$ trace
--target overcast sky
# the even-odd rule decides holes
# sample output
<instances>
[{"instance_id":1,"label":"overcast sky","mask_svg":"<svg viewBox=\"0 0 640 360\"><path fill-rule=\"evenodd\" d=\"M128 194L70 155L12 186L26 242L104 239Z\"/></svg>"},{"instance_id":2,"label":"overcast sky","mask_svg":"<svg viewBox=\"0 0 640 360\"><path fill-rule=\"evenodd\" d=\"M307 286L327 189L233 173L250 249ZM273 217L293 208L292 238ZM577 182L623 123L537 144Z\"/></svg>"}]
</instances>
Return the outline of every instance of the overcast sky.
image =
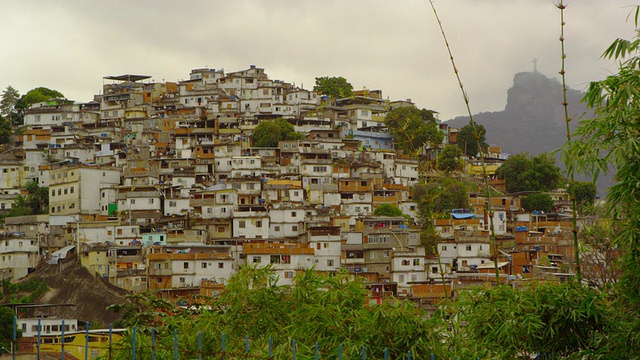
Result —
<instances>
[{"instance_id":1,"label":"overcast sky","mask_svg":"<svg viewBox=\"0 0 640 360\"><path fill-rule=\"evenodd\" d=\"M418 106L439 111L443 120L467 113L436 21L428 0L377 1L367 0L223 0L184 1L180 0L121 0L99 1L73 0L44 1L2 0L0 4L0 89L12 85L22 93L39 86L56 89L75 101L88 101L101 90L104 76L128 73L150 75L156 81L177 81L188 78L191 69L206 67L235 71L248 68L252 64L264 68L270 78L293 82L311 90L317 76L343 76L357 88L379 89L392 100L411 98ZM449 40L473 113L502 110L506 103L506 93L516 73L533 69L532 59L538 59L538 71L550 77L557 77L560 69L560 14L553 0L435 0L435 4ZM589 81L601 79L616 70L615 64L598 58L615 37L633 37L633 22L626 19L637 0L565 0L567 80L571 88L584 89Z\"/></svg>"}]
</instances>

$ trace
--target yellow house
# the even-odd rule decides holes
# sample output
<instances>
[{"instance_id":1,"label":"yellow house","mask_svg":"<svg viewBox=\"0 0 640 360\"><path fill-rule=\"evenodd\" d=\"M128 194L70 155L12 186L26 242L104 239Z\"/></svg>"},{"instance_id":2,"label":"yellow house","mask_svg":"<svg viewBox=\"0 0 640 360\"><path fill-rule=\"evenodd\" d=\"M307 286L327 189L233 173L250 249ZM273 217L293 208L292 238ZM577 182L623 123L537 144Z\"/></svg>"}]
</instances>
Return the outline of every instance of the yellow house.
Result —
<instances>
[{"instance_id":1,"label":"yellow house","mask_svg":"<svg viewBox=\"0 0 640 360\"><path fill-rule=\"evenodd\" d=\"M109 275L109 254L107 246L90 246L86 244L83 244L84 248L82 249L80 258L81 262L81 265L88 269L91 274L98 274L99 276L106 277Z\"/></svg>"},{"instance_id":2,"label":"yellow house","mask_svg":"<svg viewBox=\"0 0 640 360\"><path fill-rule=\"evenodd\" d=\"M466 169L466 173L471 176L478 177L482 177L483 173L482 165L478 164L474 164L468 163ZM491 164L487 164L485 165L486 169L486 174L489 176L495 175L497 170L500 166L500 164L497 164L493 163Z\"/></svg>"}]
</instances>

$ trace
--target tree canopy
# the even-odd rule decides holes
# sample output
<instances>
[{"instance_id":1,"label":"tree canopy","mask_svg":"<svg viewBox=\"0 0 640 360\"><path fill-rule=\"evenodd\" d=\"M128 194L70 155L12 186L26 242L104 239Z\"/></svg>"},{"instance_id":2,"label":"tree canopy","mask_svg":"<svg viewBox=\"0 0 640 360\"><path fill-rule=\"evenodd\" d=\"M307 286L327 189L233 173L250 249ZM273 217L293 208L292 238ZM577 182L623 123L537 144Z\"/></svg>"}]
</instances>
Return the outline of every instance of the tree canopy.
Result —
<instances>
[{"instance_id":1,"label":"tree canopy","mask_svg":"<svg viewBox=\"0 0 640 360\"><path fill-rule=\"evenodd\" d=\"M529 359L544 351L549 358L582 358L601 348L609 330L609 308L601 295L594 290L573 282L561 284L526 282L516 290L508 286L499 286L491 289L481 288L462 292L456 301L438 303L443 309L430 316L426 310L407 299L400 298L374 305L369 303L364 281L359 277L353 278L345 271L329 275L309 270L298 272L290 285L276 285L271 266L259 267L244 265L230 278L224 292L214 298L201 298L198 303L187 303L182 308L153 294L130 294L128 303L110 308L120 310L124 316L118 327L137 325L137 355L141 358L151 358L150 327L156 330L154 350L158 359L171 358L174 344L173 332L177 331L181 355L185 358L198 358L198 333L202 338L202 354L219 354L221 337L225 334L227 355L231 358L291 358L292 340L296 341L298 358L311 359L317 354L322 358L334 358L340 347L345 359L362 358L362 348L366 349L367 359L404 359L409 352L417 359L427 358L433 353L437 359ZM112 355L113 360L132 359L132 331L126 331ZM250 348L245 347L245 335L250 341ZM266 354L265 348L272 348L273 354Z\"/></svg>"},{"instance_id":2,"label":"tree canopy","mask_svg":"<svg viewBox=\"0 0 640 360\"><path fill-rule=\"evenodd\" d=\"M554 202L550 195L545 193L535 193L526 196L522 198L522 206L524 210L531 211L536 211L551 212L553 209Z\"/></svg>"},{"instance_id":3,"label":"tree canopy","mask_svg":"<svg viewBox=\"0 0 640 360\"><path fill-rule=\"evenodd\" d=\"M39 214L45 214L49 212L48 206L49 202L49 187L40 187L36 181L29 181L25 187L28 193L27 196L19 195L12 205L12 207L6 217L10 217Z\"/></svg>"},{"instance_id":4,"label":"tree canopy","mask_svg":"<svg viewBox=\"0 0 640 360\"><path fill-rule=\"evenodd\" d=\"M478 142L479 142L484 154L488 148L485 136L486 134L486 130L484 126L479 124L475 124L475 133L473 126L469 124L464 126L458 131L456 144L462 150L464 154L470 157L477 157L480 152L480 147L478 147ZM477 132L478 137L475 136Z\"/></svg>"},{"instance_id":5,"label":"tree canopy","mask_svg":"<svg viewBox=\"0 0 640 360\"><path fill-rule=\"evenodd\" d=\"M417 155L427 145L434 146L443 142L444 134L439 130L432 112L425 109L420 110L415 107L399 107L388 112L385 118L385 124L394 138L396 148L402 150L404 153Z\"/></svg>"},{"instance_id":6,"label":"tree canopy","mask_svg":"<svg viewBox=\"0 0 640 360\"><path fill-rule=\"evenodd\" d=\"M12 132L12 125L9 119L2 116L0 116L0 144L6 144L10 143L11 139L10 139Z\"/></svg>"},{"instance_id":7,"label":"tree canopy","mask_svg":"<svg viewBox=\"0 0 640 360\"><path fill-rule=\"evenodd\" d=\"M448 173L458 170L460 170L462 166L461 157L463 153L459 147L455 145L448 144L444 148L438 155L437 166L438 170Z\"/></svg>"},{"instance_id":8,"label":"tree canopy","mask_svg":"<svg viewBox=\"0 0 640 360\"><path fill-rule=\"evenodd\" d=\"M353 88L352 84L347 81L344 77L315 77L315 85L313 90L322 94L329 96L334 99L349 97L353 95Z\"/></svg>"},{"instance_id":9,"label":"tree canopy","mask_svg":"<svg viewBox=\"0 0 640 360\"><path fill-rule=\"evenodd\" d=\"M431 222L434 218L445 216L453 209L464 208L468 208L468 186L464 183L448 177L439 177L428 183L417 184L412 189L412 197L418 204L422 225L426 228L430 226Z\"/></svg>"},{"instance_id":10,"label":"tree canopy","mask_svg":"<svg viewBox=\"0 0 640 360\"><path fill-rule=\"evenodd\" d=\"M496 173L498 177L505 180L506 190L510 193L529 191L537 192L542 191L549 191L557 188L561 185L563 178L560 170L555 164L555 160L546 153L543 153L535 157L531 157L526 154L519 154L511 156L498 169Z\"/></svg>"},{"instance_id":11,"label":"tree canopy","mask_svg":"<svg viewBox=\"0 0 640 360\"><path fill-rule=\"evenodd\" d=\"M254 146L259 147L276 147L279 141L284 140L296 140L303 139L304 135L295 131L294 127L286 119L280 118L273 120L262 120L256 127L253 134Z\"/></svg>"},{"instance_id":12,"label":"tree canopy","mask_svg":"<svg viewBox=\"0 0 640 360\"><path fill-rule=\"evenodd\" d=\"M20 98L20 94L16 89L9 85L3 92L0 102L0 116L4 117L8 121L10 125L16 125L20 117L16 107Z\"/></svg>"},{"instance_id":13,"label":"tree canopy","mask_svg":"<svg viewBox=\"0 0 640 360\"><path fill-rule=\"evenodd\" d=\"M4 306L0 306L0 353L6 352L2 349L10 349L11 345L11 340L13 340L14 316L13 310L9 307ZM21 329L17 329L17 337L18 339L22 337L22 333Z\"/></svg>"},{"instance_id":14,"label":"tree canopy","mask_svg":"<svg viewBox=\"0 0 640 360\"><path fill-rule=\"evenodd\" d=\"M597 189L596 185L592 182L581 182L577 181L570 184L568 190L570 193L574 192L578 206L588 206L593 204L596 198L597 193Z\"/></svg>"},{"instance_id":15,"label":"tree canopy","mask_svg":"<svg viewBox=\"0 0 640 360\"><path fill-rule=\"evenodd\" d=\"M614 333L609 334L611 354L609 358L624 358L631 354L640 354L640 314L637 310L640 306L640 261L638 261L640 245L640 209L638 197L640 166L640 138L637 125L640 121L640 85L640 34L638 27L640 7L635 7L635 37L631 39L616 39L603 54L603 58L615 60L618 64L618 72L608 76L602 80L591 83L584 98L585 104L595 112L595 117L581 120L574 134L574 141L565 148L564 158L570 169L576 169L597 176L600 172L615 171L614 184L608 189L607 200L607 216L615 223L614 244L619 254L622 274L615 290L616 296L615 306L620 312Z\"/></svg>"},{"instance_id":16,"label":"tree canopy","mask_svg":"<svg viewBox=\"0 0 640 360\"><path fill-rule=\"evenodd\" d=\"M36 103L49 101L53 99L62 99L66 97L63 94L55 90L50 89L45 87L39 87L29 91L20 98L17 103L16 107L26 110L32 105Z\"/></svg>"},{"instance_id":17,"label":"tree canopy","mask_svg":"<svg viewBox=\"0 0 640 360\"><path fill-rule=\"evenodd\" d=\"M404 215L401 209L400 209L396 206L395 206L391 204L385 203L378 206L374 209L373 214L376 216L402 216Z\"/></svg>"}]
</instances>

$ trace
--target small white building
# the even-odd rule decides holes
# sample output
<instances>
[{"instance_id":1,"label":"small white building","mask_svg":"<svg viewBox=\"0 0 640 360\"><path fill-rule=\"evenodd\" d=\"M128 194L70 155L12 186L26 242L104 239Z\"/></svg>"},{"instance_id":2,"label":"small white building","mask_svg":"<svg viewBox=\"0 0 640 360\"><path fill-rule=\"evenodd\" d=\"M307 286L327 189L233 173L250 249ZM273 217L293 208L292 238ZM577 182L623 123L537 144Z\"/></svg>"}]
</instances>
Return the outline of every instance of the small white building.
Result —
<instances>
[{"instance_id":1,"label":"small white building","mask_svg":"<svg viewBox=\"0 0 640 360\"><path fill-rule=\"evenodd\" d=\"M0 239L0 279L11 279L16 280L24 277L30 272L34 270L39 261L39 245L37 240L33 238L17 237L12 236Z\"/></svg>"}]
</instances>

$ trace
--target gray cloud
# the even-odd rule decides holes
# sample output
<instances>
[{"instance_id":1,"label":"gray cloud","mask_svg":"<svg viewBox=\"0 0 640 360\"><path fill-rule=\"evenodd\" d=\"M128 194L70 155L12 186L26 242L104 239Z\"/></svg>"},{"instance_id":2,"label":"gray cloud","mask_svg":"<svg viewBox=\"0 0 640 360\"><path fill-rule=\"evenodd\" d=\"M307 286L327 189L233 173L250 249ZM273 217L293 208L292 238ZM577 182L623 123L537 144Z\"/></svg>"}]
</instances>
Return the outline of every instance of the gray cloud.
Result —
<instances>
[{"instance_id":1,"label":"gray cloud","mask_svg":"<svg viewBox=\"0 0 640 360\"><path fill-rule=\"evenodd\" d=\"M23 92L40 85L53 88L78 101L86 101L101 90L103 76L125 73L149 74L157 81L187 79L190 69L207 66L232 71L243 69L252 64L265 68L270 77L312 87L316 76L344 76L357 88L381 89L390 99L411 98L420 106L438 110L444 120L466 112L438 27L428 1L301 1L285 0L263 1L128 1L90 2L78 0L42 2L8 1L0 2L0 30L3 36L0 58L0 87L11 85ZM560 69L559 12L551 0L449 0L435 1L474 112L500 110L505 104L507 91L516 72L532 70L531 60L537 57L539 70L548 76L556 76ZM591 81L600 79L615 70L615 64L598 58L615 37L632 37L634 24L625 20L633 2L628 0L596 1L570 1L566 13L567 77L571 87L582 89Z\"/></svg>"}]
</instances>

